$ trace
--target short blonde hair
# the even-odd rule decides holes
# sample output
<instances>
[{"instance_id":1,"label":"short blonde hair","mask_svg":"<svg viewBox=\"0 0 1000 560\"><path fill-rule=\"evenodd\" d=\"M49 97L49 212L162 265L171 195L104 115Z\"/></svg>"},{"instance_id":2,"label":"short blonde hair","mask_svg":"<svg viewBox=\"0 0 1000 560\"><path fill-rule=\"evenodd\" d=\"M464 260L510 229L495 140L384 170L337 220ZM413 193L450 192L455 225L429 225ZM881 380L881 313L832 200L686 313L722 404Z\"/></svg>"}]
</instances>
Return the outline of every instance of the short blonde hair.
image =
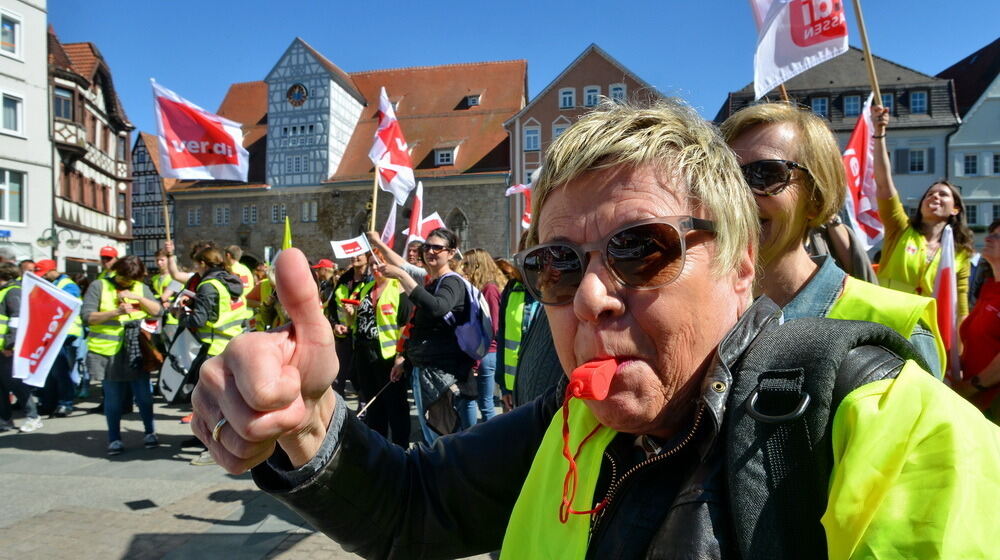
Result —
<instances>
[{"instance_id":1,"label":"short blonde hair","mask_svg":"<svg viewBox=\"0 0 1000 560\"><path fill-rule=\"evenodd\" d=\"M764 124L792 124L798 133L797 152L793 158L809 170L808 192L810 205L816 216L808 222L808 227L817 227L827 223L842 207L846 194L846 178L841 153L832 132L824 121L809 110L786 102L772 102L749 106L731 115L721 126L721 133L727 142L731 142L752 127Z\"/></svg>"},{"instance_id":2,"label":"short blonde hair","mask_svg":"<svg viewBox=\"0 0 1000 560\"><path fill-rule=\"evenodd\" d=\"M661 100L647 106L636 106L606 101L567 129L547 150L541 174L533 190L533 219L528 245L538 244L538 223L542 221L545 202L554 189L566 185L586 172L621 166L637 167L651 165L683 180L691 210L702 209L708 218L715 222L717 253L713 269L717 274L733 270L748 248L758 243L759 223L757 208L743 177L734 155L713 127L688 106L677 100Z\"/></svg>"}]
</instances>

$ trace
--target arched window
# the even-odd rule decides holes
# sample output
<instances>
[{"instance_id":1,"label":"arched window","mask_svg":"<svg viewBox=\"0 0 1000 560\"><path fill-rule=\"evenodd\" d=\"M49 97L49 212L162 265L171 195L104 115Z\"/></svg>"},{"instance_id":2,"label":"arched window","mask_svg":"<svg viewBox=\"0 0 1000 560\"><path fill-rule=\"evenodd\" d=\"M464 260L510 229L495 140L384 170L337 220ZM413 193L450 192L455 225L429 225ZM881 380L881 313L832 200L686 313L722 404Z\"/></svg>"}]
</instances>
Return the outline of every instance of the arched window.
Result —
<instances>
[{"instance_id":1,"label":"arched window","mask_svg":"<svg viewBox=\"0 0 1000 560\"><path fill-rule=\"evenodd\" d=\"M458 238L459 247L469 247L468 241L469 229L469 222L467 217L463 211L458 208L454 208L449 214L446 220L447 227L455 233Z\"/></svg>"}]
</instances>

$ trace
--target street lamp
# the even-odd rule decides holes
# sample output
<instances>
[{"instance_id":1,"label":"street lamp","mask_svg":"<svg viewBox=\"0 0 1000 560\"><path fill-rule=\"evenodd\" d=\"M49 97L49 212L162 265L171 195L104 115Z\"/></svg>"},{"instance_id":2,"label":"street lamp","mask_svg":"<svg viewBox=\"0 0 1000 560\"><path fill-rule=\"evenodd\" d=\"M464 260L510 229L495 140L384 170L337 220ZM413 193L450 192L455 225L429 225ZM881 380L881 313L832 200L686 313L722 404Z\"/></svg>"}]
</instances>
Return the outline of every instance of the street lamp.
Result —
<instances>
[{"instance_id":1,"label":"street lamp","mask_svg":"<svg viewBox=\"0 0 1000 560\"><path fill-rule=\"evenodd\" d=\"M69 248L73 249L79 246L81 242L80 238L76 237L72 231L55 227L51 227L44 230L41 237L36 240L36 244L41 247L52 247L53 257L57 256L60 243L63 238L63 234L67 234L68 238L64 242Z\"/></svg>"}]
</instances>

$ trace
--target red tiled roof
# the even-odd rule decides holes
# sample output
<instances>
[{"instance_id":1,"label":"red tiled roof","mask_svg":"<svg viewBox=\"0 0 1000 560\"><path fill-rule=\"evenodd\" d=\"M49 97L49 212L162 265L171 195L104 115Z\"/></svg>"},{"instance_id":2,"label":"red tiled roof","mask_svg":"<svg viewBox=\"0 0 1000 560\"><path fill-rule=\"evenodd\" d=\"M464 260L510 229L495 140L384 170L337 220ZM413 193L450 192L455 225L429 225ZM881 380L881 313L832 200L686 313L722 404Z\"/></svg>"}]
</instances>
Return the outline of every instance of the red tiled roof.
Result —
<instances>
[{"instance_id":1,"label":"red tiled roof","mask_svg":"<svg viewBox=\"0 0 1000 560\"><path fill-rule=\"evenodd\" d=\"M527 96L526 85L527 62L523 60L517 60L381 70L351 73L351 78L368 103L359 120L339 166L329 182L361 179L372 175L373 166L368 157L377 124L378 99L381 87L385 87L390 99L398 101L396 114L410 149L417 177L509 170L509 154L503 122L523 107ZM454 165L435 167L433 150L438 147L450 147L459 145ZM480 94L480 106L465 107L465 97L472 94Z\"/></svg>"},{"instance_id":2,"label":"red tiled roof","mask_svg":"<svg viewBox=\"0 0 1000 560\"><path fill-rule=\"evenodd\" d=\"M267 83L263 81L252 81L232 84L217 110L218 115L242 124L246 127L251 127L262 123L267 114L268 108L267 89Z\"/></svg>"},{"instance_id":3,"label":"red tiled roof","mask_svg":"<svg viewBox=\"0 0 1000 560\"><path fill-rule=\"evenodd\" d=\"M83 42L62 44L58 39L51 24L48 30L48 61L56 67L76 73L88 82L93 83L98 69L102 69L105 80L104 87L108 104L107 111L118 117L128 130L132 129L120 100L114 87L110 69L97 47L92 42Z\"/></svg>"},{"instance_id":4,"label":"red tiled roof","mask_svg":"<svg viewBox=\"0 0 1000 560\"><path fill-rule=\"evenodd\" d=\"M62 46L72 62L72 69L85 78L91 80L101 57L95 46L90 42L83 42L79 43L69 43Z\"/></svg>"},{"instance_id":5,"label":"red tiled roof","mask_svg":"<svg viewBox=\"0 0 1000 560\"><path fill-rule=\"evenodd\" d=\"M960 116L964 117L998 75L1000 71L1000 37L993 42L971 54L938 74L936 77L953 80L955 87L956 102Z\"/></svg>"}]
</instances>

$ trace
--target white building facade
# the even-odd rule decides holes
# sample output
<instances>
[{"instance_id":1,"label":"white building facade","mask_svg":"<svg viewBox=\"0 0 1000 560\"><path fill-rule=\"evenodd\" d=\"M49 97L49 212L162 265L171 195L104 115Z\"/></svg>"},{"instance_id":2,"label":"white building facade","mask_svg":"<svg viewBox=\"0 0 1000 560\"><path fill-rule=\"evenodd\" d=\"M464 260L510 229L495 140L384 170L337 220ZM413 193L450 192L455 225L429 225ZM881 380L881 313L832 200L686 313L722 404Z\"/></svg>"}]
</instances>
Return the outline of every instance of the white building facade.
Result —
<instances>
[{"instance_id":1,"label":"white building facade","mask_svg":"<svg viewBox=\"0 0 1000 560\"><path fill-rule=\"evenodd\" d=\"M0 27L2 34L0 41L0 96L2 100L2 119L0 123L0 248L8 249L17 260L49 258L48 251L38 246L36 240L49 234L52 223L52 146L49 136L50 109L48 103L47 47L46 42L47 8L45 0L0 0Z\"/></svg>"}]
</instances>

